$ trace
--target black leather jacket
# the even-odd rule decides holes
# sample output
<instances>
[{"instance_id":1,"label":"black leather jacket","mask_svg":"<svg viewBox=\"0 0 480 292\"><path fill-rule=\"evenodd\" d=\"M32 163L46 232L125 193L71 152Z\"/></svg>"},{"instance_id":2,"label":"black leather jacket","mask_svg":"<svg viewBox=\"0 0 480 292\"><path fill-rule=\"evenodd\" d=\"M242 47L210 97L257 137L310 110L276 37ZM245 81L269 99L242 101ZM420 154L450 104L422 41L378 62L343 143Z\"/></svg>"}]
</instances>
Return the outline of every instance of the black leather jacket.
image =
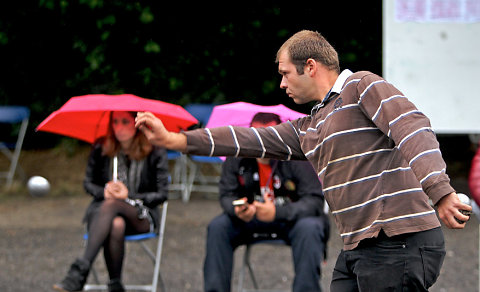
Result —
<instances>
[{"instance_id":1,"label":"black leather jacket","mask_svg":"<svg viewBox=\"0 0 480 292\"><path fill-rule=\"evenodd\" d=\"M151 153L145 158L145 162L141 171L140 182L137 190L129 190L129 198L142 200L144 205L150 209L150 213L156 225L159 218L157 206L167 200L168 196L168 178L169 178L167 154L165 148L154 147ZM100 144L95 144L88 159L88 163L86 169L86 175L84 181L84 188L87 193L91 195L93 199L90 205L87 209L84 220L87 220L93 212L100 204L104 199L104 188L106 183L112 179L111 166L111 158L101 155L102 150Z\"/></svg>"},{"instance_id":2,"label":"black leather jacket","mask_svg":"<svg viewBox=\"0 0 480 292\"><path fill-rule=\"evenodd\" d=\"M280 197L284 197L287 203L282 205L276 205L276 216L275 220L281 220L293 222L302 217L313 216L324 216L323 208L324 204L324 200L321 183L309 162L303 161L279 161L271 160L271 164L273 169L273 175L274 194L276 198ZM220 203L224 211L231 216L235 216L234 208L231 203L236 199L246 197L250 199L257 196L261 196L258 178L258 165L256 159L252 158L233 158L229 157L223 164L221 178L219 186L220 196Z\"/></svg>"}]
</instances>

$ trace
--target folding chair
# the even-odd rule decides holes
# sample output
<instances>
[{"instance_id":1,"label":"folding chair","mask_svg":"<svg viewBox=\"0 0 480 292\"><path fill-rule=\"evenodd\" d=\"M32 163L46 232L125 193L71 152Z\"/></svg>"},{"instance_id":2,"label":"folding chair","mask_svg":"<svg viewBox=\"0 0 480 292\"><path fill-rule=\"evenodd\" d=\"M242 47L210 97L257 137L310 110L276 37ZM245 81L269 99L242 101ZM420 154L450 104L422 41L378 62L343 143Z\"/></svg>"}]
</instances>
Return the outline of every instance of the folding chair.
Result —
<instances>
[{"instance_id":1,"label":"folding chair","mask_svg":"<svg viewBox=\"0 0 480 292\"><path fill-rule=\"evenodd\" d=\"M206 156L190 155L188 158L188 170L189 170L187 178L187 189L183 198L182 198L184 202L188 202L191 194L191 192L199 192L218 193L218 184L220 180L221 171L221 167L224 161L218 157L210 157ZM202 172L202 166L209 167L207 166L212 166L210 170L211 175L206 172Z\"/></svg>"},{"instance_id":2,"label":"folding chair","mask_svg":"<svg viewBox=\"0 0 480 292\"><path fill-rule=\"evenodd\" d=\"M252 266L250 262L250 256L253 246L259 244L265 244L283 246L288 245L284 240L277 238L277 234L273 233L261 234L253 234L254 239L245 245L246 246L243 257L242 265L240 269L238 283L238 292L253 292L257 291L268 292L287 292L291 290L278 290L264 289L260 289L255 276ZM247 269L254 288L255 289L248 289L244 288L245 282L245 275Z\"/></svg>"},{"instance_id":3,"label":"folding chair","mask_svg":"<svg viewBox=\"0 0 480 292\"><path fill-rule=\"evenodd\" d=\"M188 175L187 176L187 189L182 198L183 202L188 202L192 191L201 192L218 193L218 183L220 179L221 167L223 160L218 157L213 157L193 155L189 155L187 162ZM200 127L204 127L207 123L210 117L212 111L215 104L188 104L184 108L197 119ZM213 167L208 174L202 171L202 166L209 165Z\"/></svg>"},{"instance_id":4,"label":"folding chair","mask_svg":"<svg viewBox=\"0 0 480 292\"><path fill-rule=\"evenodd\" d=\"M22 168L18 166L18 162L23 142L29 121L30 111L27 107L19 106L0 106L0 123L9 124L17 124L21 123L16 142L0 141L0 151L8 158L10 165L7 171L0 172L0 178L6 179L6 187L9 188L13 181L14 176L17 171L24 179L25 175ZM0 137L1 140L7 137Z\"/></svg>"},{"instance_id":5,"label":"folding chair","mask_svg":"<svg viewBox=\"0 0 480 292\"><path fill-rule=\"evenodd\" d=\"M171 168L170 172L173 176L170 176L171 180L169 184L169 191L178 191L181 193L181 197L184 198L187 196L188 187L187 186L187 156L181 152L170 150L168 150L167 153L169 161L173 161L173 169Z\"/></svg>"},{"instance_id":6,"label":"folding chair","mask_svg":"<svg viewBox=\"0 0 480 292\"><path fill-rule=\"evenodd\" d=\"M136 290L156 292L158 284L160 284L161 291L166 292L163 280L161 276L160 269L164 232L167 213L168 202L164 202L161 208L161 213L160 224L158 232L147 233L143 234L130 235L125 237L125 240L130 243L136 242L140 244L142 248L152 260L154 267L153 275L151 284L143 284L145 285L137 284L125 284L124 287L127 290ZM84 286L84 291L97 290L109 290L106 284L99 284L98 276L92 263L91 272L96 284L88 284ZM157 239L156 249L155 253L146 245L144 240L153 239ZM84 234L84 239L88 239L88 234Z\"/></svg>"}]
</instances>

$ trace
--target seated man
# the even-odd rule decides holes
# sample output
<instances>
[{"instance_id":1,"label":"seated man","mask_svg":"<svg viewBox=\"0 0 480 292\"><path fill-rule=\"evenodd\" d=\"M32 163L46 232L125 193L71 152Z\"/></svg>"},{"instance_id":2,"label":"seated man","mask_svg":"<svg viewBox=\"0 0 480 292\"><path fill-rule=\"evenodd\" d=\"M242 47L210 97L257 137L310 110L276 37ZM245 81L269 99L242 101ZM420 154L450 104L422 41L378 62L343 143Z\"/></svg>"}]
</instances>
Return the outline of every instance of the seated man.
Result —
<instances>
[{"instance_id":1,"label":"seated man","mask_svg":"<svg viewBox=\"0 0 480 292\"><path fill-rule=\"evenodd\" d=\"M325 256L326 245L329 235L329 226L328 217L323 213L324 199L320 182L310 163L305 161L279 161L266 158L230 158L224 162L219 186L220 202L224 212L212 220L208 227L206 256L204 266L204 281L205 291L230 291L233 265L233 255L235 248L252 240L254 234L276 233L279 239L283 239L292 247L295 275L292 291L321 291L319 280L322 260ZM251 126L256 128L272 126L280 123L279 115L268 113L257 113L252 120Z\"/></svg>"}]
</instances>

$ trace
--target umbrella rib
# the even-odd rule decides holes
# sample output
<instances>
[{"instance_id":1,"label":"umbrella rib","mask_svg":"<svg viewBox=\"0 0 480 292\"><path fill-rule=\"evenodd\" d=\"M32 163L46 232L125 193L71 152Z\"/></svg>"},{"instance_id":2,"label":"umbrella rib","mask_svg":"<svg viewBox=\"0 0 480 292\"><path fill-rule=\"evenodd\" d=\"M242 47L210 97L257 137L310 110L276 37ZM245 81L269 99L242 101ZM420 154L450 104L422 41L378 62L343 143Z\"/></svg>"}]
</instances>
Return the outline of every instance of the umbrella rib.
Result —
<instances>
[{"instance_id":1,"label":"umbrella rib","mask_svg":"<svg viewBox=\"0 0 480 292\"><path fill-rule=\"evenodd\" d=\"M106 111L103 111L98 122L96 123L94 137L94 143L95 141L98 137L97 137L100 125L100 123L103 119L106 113Z\"/></svg>"}]
</instances>

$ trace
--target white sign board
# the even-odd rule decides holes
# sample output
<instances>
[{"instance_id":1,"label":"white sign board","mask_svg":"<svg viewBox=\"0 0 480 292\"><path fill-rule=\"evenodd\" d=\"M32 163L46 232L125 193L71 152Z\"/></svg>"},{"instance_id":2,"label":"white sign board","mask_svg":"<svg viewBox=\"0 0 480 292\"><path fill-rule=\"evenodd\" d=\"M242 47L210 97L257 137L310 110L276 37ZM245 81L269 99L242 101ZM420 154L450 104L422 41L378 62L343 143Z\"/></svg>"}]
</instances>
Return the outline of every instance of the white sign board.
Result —
<instances>
[{"instance_id":1,"label":"white sign board","mask_svg":"<svg viewBox=\"0 0 480 292\"><path fill-rule=\"evenodd\" d=\"M445 134L480 134L480 0L383 0L383 74L386 80L394 85L399 89L423 112L429 117L436 133Z\"/></svg>"}]
</instances>

